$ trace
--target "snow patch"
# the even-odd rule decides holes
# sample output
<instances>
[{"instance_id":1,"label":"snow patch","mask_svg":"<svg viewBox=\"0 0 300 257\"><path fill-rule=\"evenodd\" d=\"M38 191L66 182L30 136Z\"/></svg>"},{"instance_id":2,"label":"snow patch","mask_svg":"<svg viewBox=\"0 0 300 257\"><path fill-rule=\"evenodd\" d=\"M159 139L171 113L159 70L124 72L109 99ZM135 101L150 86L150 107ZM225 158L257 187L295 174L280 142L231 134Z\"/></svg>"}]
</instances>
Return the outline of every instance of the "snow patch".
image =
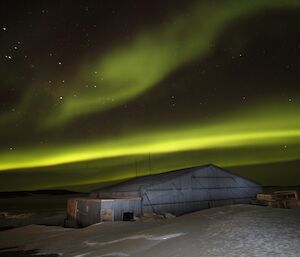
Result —
<instances>
[{"instance_id":1,"label":"snow patch","mask_svg":"<svg viewBox=\"0 0 300 257\"><path fill-rule=\"evenodd\" d=\"M83 244L85 244L87 246L94 246L100 243L95 242L85 241L84 241Z\"/></svg>"},{"instance_id":2,"label":"snow patch","mask_svg":"<svg viewBox=\"0 0 300 257\"><path fill-rule=\"evenodd\" d=\"M76 257L81 257L85 256L89 254L89 252L86 253L73 256Z\"/></svg>"},{"instance_id":3,"label":"snow patch","mask_svg":"<svg viewBox=\"0 0 300 257\"><path fill-rule=\"evenodd\" d=\"M98 256L101 257L110 257L108 256L115 257L129 257L130 255L125 253L119 252L115 252L106 254Z\"/></svg>"},{"instance_id":4,"label":"snow patch","mask_svg":"<svg viewBox=\"0 0 300 257\"><path fill-rule=\"evenodd\" d=\"M177 233L175 234L170 234L158 236L150 235L137 235L123 238L115 240L100 243L92 242L88 242L88 246L89 244L90 246L98 244L102 246L107 245L118 243L127 240L135 240L142 239L158 241L170 239L181 236L187 234L185 233Z\"/></svg>"},{"instance_id":5,"label":"snow patch","mask_svg":"<svg viewBox=\"0 0 300 257\"><path fill-rule=\"evenodd\" d=\"M165 240L169 239L174 238L185 235L187 233L177 233L175 234L169 234L161 236L151 236L151 235L147 237L146 236L146 240Z\"/></svg>"}]
</instances>

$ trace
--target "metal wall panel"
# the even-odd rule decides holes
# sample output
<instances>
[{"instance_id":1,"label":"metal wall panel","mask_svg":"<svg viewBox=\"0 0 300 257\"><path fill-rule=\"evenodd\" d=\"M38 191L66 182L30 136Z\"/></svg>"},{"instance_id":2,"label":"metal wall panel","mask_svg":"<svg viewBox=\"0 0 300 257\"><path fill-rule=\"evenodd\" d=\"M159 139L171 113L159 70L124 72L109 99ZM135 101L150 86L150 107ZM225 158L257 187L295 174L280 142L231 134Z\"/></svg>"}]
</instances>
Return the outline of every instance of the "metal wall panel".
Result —
<instances>
[{"instance_id":1,"label":"metal wall panel","mask_svg":"<svg viewBox=\"0 0 300 257\"><path fill-rule=\"evenodd\" d=\"M154 212L159 213L172 212L178 214L226 204L239 203L245 203L250 201L250 199L255 197L257 193L261 192L262 188L254 182L231 173L213 165L208 165L197 167L168 172L162 174L152 175L136 178L108 188L99 190L90 195L102 198L118 198L141 197L142 212ZM128 206L132 203L119 202L115 200L114 213L116 220L120 220L121 214L125 210L135 209L135 206Z\"/></svg>"},{"instance_id":2,"label":"metal wall panel","mask_svg":"<svg viewBox=\"0 0 300 257\"><path fill-rule=\"evenodd\" d=\"M123 213L126 212L130 212L134 213L134 216L140 216L141 214L141 199L116 199L115 198L114 203L115 217L114 215L115 220L122 220L123 218Z\"/></svg>"},{"instance_id":3,"label":"metal wall panel","mask_svg":"<svg viewBox=\"0 0 300 257\"><path fill-rule=\"evenodd\" d=\"M250 202L251 198L255 197L257 193L261 191L261 187L254 183L245 179L209 165L208 167L196 169L192 172L186 173L181 176L171 179L158 185L151 186L145 189L143 195L143 210L148 212L151 211L159 213L170 212L177 214L185 213L211 207L229 204L242 203Z\"/></svg>"},{"instance_id":4,"label":"metal wall panel","mask_svg":"<svg viewBox=\"0 0 300 257\"><path fill-rule=\"evenodd\" d=\"M77 205L76 220L78 224L79 225L84 227L93 224L100 222L100 218L101 200L97 201L88 199L78 199L77 201Z\"/></svg>"},{"instance_id":5,"label":"metal wall panel","mask_svg":"<svg viewBox=\"0 0 300 257\"><path fill-rule=\"evenodd\" d=\"M105 214L109 213L113 213L112 221L121 221L123 218L123 213L126 212L130 212L134 213L135 217L141 215L141 199L134 198L136 199L102 199L101 202L101 213L105 213ZM105 220L101 219L104 221L108 221L109 220Z\"/></svg>"},{"instance_id":6,"label":"metal wall panel","mask_svg":"<svg viewBox=\"0 0 300 257\"><path fill-rule=\"evenodd\" d=\"M75 220L76 219L77 205L77 198L70 198L69 200L68 198L67 205L67 219L71 220Z\"/></svg>"}]
</instances>

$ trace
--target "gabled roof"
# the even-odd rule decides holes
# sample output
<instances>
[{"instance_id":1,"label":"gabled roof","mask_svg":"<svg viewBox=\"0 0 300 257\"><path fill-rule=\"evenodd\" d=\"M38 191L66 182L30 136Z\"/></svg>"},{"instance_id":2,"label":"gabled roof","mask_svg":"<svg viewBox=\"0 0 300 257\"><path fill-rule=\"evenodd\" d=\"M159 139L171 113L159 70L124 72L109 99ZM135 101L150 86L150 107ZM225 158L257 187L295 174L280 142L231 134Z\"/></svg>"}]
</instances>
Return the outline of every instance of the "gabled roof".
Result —
<instances>
[{"instance_id":1,"label":"gabled roof","mask_svg":"<svg viewBox=\"0 0 300 257\"><path fill-rule=\"evenodd\" d=\"M104 188L97 190L93 191L96 192L107 191L105 192L114 191L118 192L127 191L137 191L141 189L141 188L145 188L149 187L153 185L161 184L165 182L169 181L178 177L184 176L190 173L201 170L205 170L208 168L213 168L217 169L228 176L229 177L235 176L240 177L212 164L208 164L210 165L199 166L181 169L167 172L163 173L143 176L129 179L129 180Z\"/></svg>"}]
</instances>

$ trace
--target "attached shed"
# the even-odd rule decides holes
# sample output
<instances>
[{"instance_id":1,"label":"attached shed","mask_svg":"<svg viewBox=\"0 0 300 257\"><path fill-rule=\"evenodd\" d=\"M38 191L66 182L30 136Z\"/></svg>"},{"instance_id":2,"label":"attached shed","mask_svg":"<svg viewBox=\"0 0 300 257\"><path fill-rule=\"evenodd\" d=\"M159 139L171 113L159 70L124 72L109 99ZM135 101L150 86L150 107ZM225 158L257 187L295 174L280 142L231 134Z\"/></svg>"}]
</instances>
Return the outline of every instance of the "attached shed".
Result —
<instances>
[{"instance_id":1,"label":"attached shed","mask_svg":"<svg viewBox=\"0 0 300 257\"><path fill-rule=\"evenodd\" d=\"M126 214L132 213L138 216L141 215L141 198L119 199L103 199L81 198L72 198L68 200L67 212L67 216L68 224L73 224L70 222L75 221L77 226L85 227L97 223L107 221L118 221L126 219Z\"/></svg>"},{"instance_id":2,"label":"attached shed","mask_svg":"<svg viewBox=\"0 0 300 257\"><path fill-rule=\"evenodd\" d=\"M231 204L245 203L249 203L251 199L256 197L256 194L262 192L262 187L255 182L229 172L214 165L203 166L183 169L159 174L140 177L135 178L104 189L97 190L91 193L90 197L94 199L123 199L129 200L132 198L140 198L140 209L142 214L151 213L163 214L168 212L177 215L200 210L202 209Z\"/></svg>"}]
</instances>

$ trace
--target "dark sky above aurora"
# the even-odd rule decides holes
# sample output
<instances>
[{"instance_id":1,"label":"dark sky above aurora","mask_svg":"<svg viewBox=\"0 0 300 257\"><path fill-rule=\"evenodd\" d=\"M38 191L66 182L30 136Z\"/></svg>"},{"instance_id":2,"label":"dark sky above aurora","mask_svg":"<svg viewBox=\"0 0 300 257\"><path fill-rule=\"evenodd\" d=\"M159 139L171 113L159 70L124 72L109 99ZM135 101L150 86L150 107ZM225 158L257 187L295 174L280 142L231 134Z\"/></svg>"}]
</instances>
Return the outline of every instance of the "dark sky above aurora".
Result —
<instances>
[{"instance_id":1,"label":"dark sky above aurora","mask_svg":"<svg viewBox=\"0 0 300 257\"><path fill-rule=\"evenodd\" d=\"M98 183L208 163L214 163L257 180L264 184L287 184L300 185L300 92L299 88L300 46L300 0L164 1L1 1L0 29L0 143L0 191L49 188L92 188Z\"/></svg>"}]
</instances>

